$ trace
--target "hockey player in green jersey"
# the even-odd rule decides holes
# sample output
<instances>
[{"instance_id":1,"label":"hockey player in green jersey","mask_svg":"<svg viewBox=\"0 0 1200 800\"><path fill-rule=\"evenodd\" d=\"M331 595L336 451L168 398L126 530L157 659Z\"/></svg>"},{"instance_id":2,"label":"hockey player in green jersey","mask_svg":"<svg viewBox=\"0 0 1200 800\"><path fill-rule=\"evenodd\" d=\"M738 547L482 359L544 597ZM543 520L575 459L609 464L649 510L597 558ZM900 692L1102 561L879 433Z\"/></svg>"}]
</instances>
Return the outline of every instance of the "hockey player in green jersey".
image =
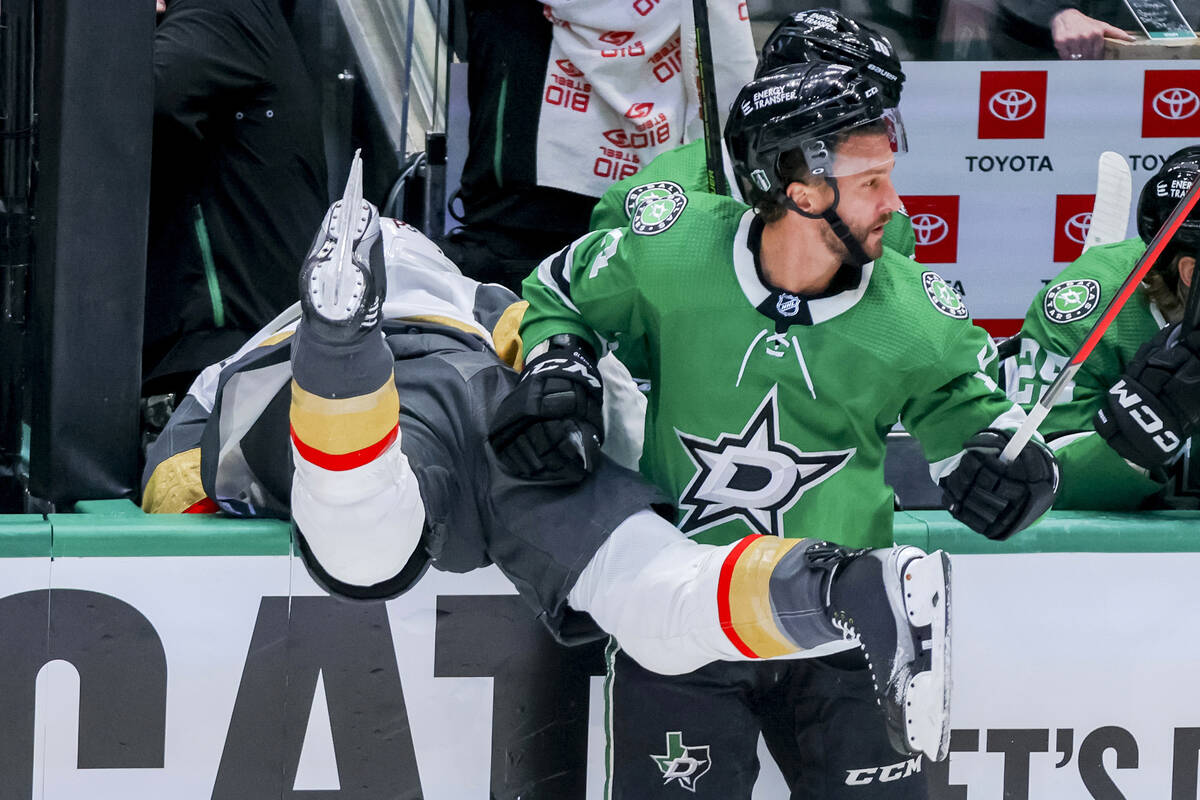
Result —
<instances>
[{"instance_id":1,"label":"hockey player in green jersey","mask_svg":"<svg viewBox=\"0 0 1200 800\"><path fill-rule=\"evenodd\" d=\"M812 63L776 70L746 85L735 102L724 136L741 190L755 209L721 196L672 192L638 205L628 227L588 234L542 264L524 285L528 308L521 328L528 361L520 381L493 418L491 441L503 464L520 475L543 472L545 451L561 456L563 439L572 442L585 469L598 442L571 434L570 422L593 409L599 390L593 355L614 345L650 368L643 472L677 502L679 529L701 542L731 541L751 532L770 537L829 539L849 547L875 547L892 541L893 499L882 474L885 435L898 418L921 440L953 513L988 537L1004 538L1038 518L1053 501L1058 469L1048 450L1036 442L1008 466L998 460L1000 449L1025 416L995 385L995 350L985 333L971 324L961 298L936 274L882 246L883 227L900 202L890 180L895 151L906 150L903 127L883 106L877 86L843 65ZM896 764L896 754L916 751L905 731L901 693L883 699L887 724L881 724L872 687L884 684L874 665L853 653L753 667L720 664L669 680L641 671L615 646L610 663L613 797L651 799L673 782L703 797L749 798L757 772L755 745L761 730L796 797L923 798L926 793L919 759ZM589 387L592 403L547 388L542 374L549 369ZM862 562L846 546L821 549L826 569L852 569ZM893 781L846 786L846 776L867 767L886 768ZM949 703L948 675L930 676ZM940 746L924 752L935 758L945 755L948 723ZM845 619L849 631L866 621Z\"/></svg>"},{"instance_id":2,"label":"hockey player in green jersey","mask_svg":"<svg viewBox=\"0 0 1200 800\"><path fill-rule=\"evenodd\" d=\"M756 77L781 67L819 60L857 68L880 86L885 107L896 108L905 77L893 47L885 36L833 9L823 8L796 12L783 19L762 46ZM607 190L593 209L590 226L592 230L604 230L628 225L633 210L639 201L669 191L698 192L707 191L705 140L701 137L670 151L661 154L635 175L620 180ZM904 255L914 257L915 238L909 217L899 208L884 227L883 244ZM726 171L726 180L735 199L743 199L731 170L728 154L723 152L722 163Z\"/></svg>"},{"instance_id":3,"label":"hockey player in green jersey","mask_svg":"<svg viewBox=\"0 0 1200 800\"><path fill-rule=\"evenodd\" d=\"M1132 509L1152 501L1163 489L1185 449L1183 442L1200 426L1200 331L1167 346L1167 341L1177 329L1194 276L1196 251L1200 243L1200 213L1191 213L1140 287L1126 304L1040 426L1062 465L1062 488L1056 504L1057 508ZM1200 147L1191 146L1174 153L1142 189L1137 210L1139 238L1089 249L1039 292L1027 312L1020 335L1009 345L1015 353L1003 362L1008 395L1027 409L1034 405L1082 343L1174 207L1200 172ZM1152 405L1147 412L1141 401Z\"/></svg>"}]
</instances>

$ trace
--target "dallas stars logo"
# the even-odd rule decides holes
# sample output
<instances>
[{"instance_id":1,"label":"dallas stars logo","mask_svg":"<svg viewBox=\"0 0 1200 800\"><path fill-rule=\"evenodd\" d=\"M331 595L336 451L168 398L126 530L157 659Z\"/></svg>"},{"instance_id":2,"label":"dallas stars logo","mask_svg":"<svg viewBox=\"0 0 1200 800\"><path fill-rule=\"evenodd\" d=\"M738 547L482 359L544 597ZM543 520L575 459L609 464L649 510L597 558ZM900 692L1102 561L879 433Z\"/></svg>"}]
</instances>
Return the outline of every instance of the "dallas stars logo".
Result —
<instances>
[{"instance_id":1,"label":"dallas stars logo","mask_svg":"<svg viewBox=\"0 0 1200 800\"><path fill-rule=\"evenodd\" d=\"M1054 323L1063 324L1081 319L1089 315L1099 304L1101 288L1097 281L1089 279L1063 281L1048 289L1044 298L1044 311L1048 319Z\"/></svg>"},{"instance_id":2,"label":"dallas stars logo","mask_svg":"<svg viewBox=\"0 0 1200 800\"><path fill-rule=\"evenodd\" d=\"M655 235L664 231L673 225L682 213L688 202L685 194L668 194L663 196L651 196L639 202L633 213L630 227L636 235Z\"/></svg>"},{"instance_id":3,"label":"dallas stars logo","mask_svg":"<svg viewBox=\"0 0 1200 800\"><path fill-rule=\"evenodd\" d=\"M709 771L711 764L708 745L691 747L683 745L681 731L667 732L667 753L663 755L650 755L663 775L664 785L678 780L679 786L694 793L697 780Z\"/></svg>"},{"instance_id":4,"label":"dallas stars logo","mask_svg":"<svg viewBox=\"0 0 1200 800\"><path fill-rule=\"evenodd\" d=\"M672 181L658 181L633 187L628 193L625 200L625 212L628 217L633 217L635 211L640 202L685 194L683 188L678 184Z\"/></svg>"},{"instance_id":5,"label":"dallas stars logo","mask_svg":"<svg viewBox=\"0 0 1200 800\"><path fill-rule=\"evenodd\" d=\"M959 294L936 273L929 271L922 273L922 282L926 293L931 302L938 311L950 317L957 319L965 319L968 315L967 309Z\"/></svg>"},{"instance_id":6,"label":"dallas stars logo","mask_svg":"<svg viewBox=\"0 0 1200 800\"><path fill-rule=\"evenodd\" d=\"M680 530L691 535L734 518L741 518L755 531L766 535L783 536L783 515L809 490L840 470L857 451L853 448L841 451L805 452L779 439L777 387L773 387L760 404L751 419L739 434L721 434L715 442L675 430L697 471L683 492L678 505L686 511Z\"/></svg>"}]
</instances>

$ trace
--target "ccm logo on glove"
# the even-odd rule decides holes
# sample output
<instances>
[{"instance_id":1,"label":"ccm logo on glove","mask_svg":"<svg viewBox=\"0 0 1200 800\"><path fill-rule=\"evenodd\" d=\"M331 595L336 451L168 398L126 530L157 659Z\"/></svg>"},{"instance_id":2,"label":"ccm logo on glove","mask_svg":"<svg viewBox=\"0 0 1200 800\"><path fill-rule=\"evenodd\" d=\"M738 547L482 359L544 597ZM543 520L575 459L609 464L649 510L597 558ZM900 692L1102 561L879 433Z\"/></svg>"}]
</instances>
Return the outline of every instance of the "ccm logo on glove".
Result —
<instances>
[{"instance_id":1,"label":"ccm logo on glove","mask_svg":"<svg viewBox=\"0 0 1200 800\"><path fill-rule=\"evenodd\" d=\"M1176 433L1167 428L1160 416L1143 400L1140 394L1129 391L1126 382L1123 378L1112 386L1109 391L1118 406L1128 411L1128 415L1145 432L1152 435L1151 440L1167 455L1174 453L1181 444L1181 439ZM1099 414L1104 418L1104 410L1100 409Z\"/></svg>"}]
</instances>

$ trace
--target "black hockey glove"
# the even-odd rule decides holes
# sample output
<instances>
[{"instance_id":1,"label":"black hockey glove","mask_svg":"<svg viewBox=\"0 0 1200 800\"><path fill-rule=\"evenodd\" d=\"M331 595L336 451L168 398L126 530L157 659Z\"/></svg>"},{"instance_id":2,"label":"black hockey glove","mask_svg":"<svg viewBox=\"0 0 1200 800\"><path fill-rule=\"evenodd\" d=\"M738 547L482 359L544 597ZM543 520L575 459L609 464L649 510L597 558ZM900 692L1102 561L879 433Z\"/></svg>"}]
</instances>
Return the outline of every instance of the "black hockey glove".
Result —
<instances>
[{"instance_id":1,"label":"black hockey glove","mask_svg":"<svg viewBox=\"0 0 1200 800\"><path fill-rule=\"evenodd\" d=\"M998 456L1012 436L1011 432L987 429L975 435L964 444L965 453L957 467L940 481L943 492L943 501L952 515L966 525L990 539L1003 540L1032 523L1050 508L1056 496L1059 483L1058 463L1047 447L1031 440L1011 464L1003 464Z\"/></svg>"},{"instance_id":2,"label":"black hockey glove","mask_svg":"<svg viewBox=\"0 0 1200 800\"><path fill-rule=\"evenodd\" d=\"M491 423L489 440L503 468L514 476L549 483L566 484L580 482L595 466L603 439L602 382L589 347L576 336L562 335L551 338L548 352L527 363L518 383L499 405Z\"/></svg>"},{"instance_id":3,"label":"black hockey glove","mask_svg":"<svg viewBox=\"0 0 1200 800\"><path fill-rule=\"evenodd\" d=\"M1164 468L1176 459L1185 440L1200 427L1200 331L1194 331L1183 340L1177 341L1177 325L1165 328L1140 348L1122 376L1108 391L1093 421L1097 431L1120 456L1165 479Z\"/></svg>"}]
</instances>

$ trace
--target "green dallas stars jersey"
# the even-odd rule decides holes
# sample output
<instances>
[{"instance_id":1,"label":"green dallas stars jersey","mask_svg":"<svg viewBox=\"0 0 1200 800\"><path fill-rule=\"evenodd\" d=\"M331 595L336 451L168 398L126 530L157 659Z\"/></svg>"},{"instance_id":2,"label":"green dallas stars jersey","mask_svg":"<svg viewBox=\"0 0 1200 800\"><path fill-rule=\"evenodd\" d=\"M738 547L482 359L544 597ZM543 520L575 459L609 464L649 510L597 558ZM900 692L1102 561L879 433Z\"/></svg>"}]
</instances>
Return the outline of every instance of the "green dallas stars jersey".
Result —
<instances>
[{"instance_id":1,"label":"green dallas stars jersey","mask_svg":"<svg viewBox=\"0 0 1200 800\"><path fill-rule=\"evenodd\" d=\"M647 191L657 194L667 190L681 191L690 195L707 191L707 167L704 138L700 138L659 155L638 173L617 182L606 191L592 211L590 230L604 230L628 225L633 207L644 198ZM883 244L904 255L914 257L915 237L910 219L906 214L897 211L884 227ZM729 156L722 146L726 178L735 199L742 200L729 167Z\"/></svg>"},{"instance_id":2,"label":"green dallas stars jersey","mask_svg":"<svg viewBox=\"0 0 1200 800\"><path fill-rule=\"evenodd\" d=\"M804 298L770 289L758 279L754 254L760 229L752 211L732 199L703 194L672 194L640 205L630 227L589 234L546 261L523 284L529 305L520 331L527 351L556 333L574 333L647 365L650 382L642 472L678 501L680 529L706 543L727 543L750 532L797 537L820 537L855 547L883 547L891 544L894 498L883 480L884 438L898 418L919 438L939 475L952 467L964 441L984 427L1016 428L1025 416L995 385L995 349L985 332L971 324L961 299L934 273L887 248L881 258L859 270L844 268L824 297Z\"/></svg>"},{"instance_id":3,"label":"green dallas stars jersey","mask_svg":"<svg viewBox=\"0 0 1200 800\"><path fill-rule=\"evenodd\" d=\"M1091 420L1110 386L1116 382L1142 343L1151 338L1161 326L1161 316L1140 290L1127 303L1056 403L1041 426L1041 432L1061 462L1061 489L1055 508L1132 509L1163 487L1120 458L1095 431ZM1028 310L1020 333L1020 352L1004 362L1005 382L1010 397L1028 410L1040 398L1085 339L1146 248L1140 238L1091 248L1040 291Z\"/></svg>"}]
</instances>

